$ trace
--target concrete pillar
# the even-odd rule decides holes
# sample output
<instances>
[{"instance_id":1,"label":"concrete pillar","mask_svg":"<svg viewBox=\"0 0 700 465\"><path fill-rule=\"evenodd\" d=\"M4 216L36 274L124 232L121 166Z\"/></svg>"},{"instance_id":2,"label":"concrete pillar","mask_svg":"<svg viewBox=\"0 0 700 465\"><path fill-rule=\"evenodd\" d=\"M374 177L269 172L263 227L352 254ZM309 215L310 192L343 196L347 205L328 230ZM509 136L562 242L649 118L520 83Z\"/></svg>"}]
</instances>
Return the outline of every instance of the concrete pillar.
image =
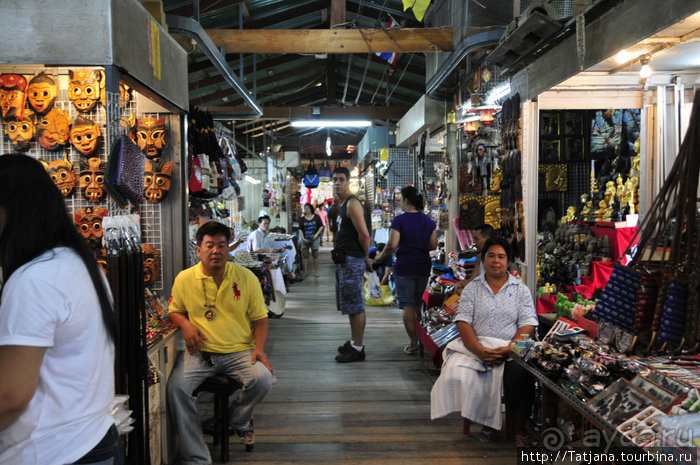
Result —
<instances>
[{"instance_id":1,"label":"concrete pillar","mask_svg":"<svg viewBox=\"0 0 700 465\"><path fill-rule=\"evenodd\" d=\"M447 187L448 193L447 204L449 217L451 220L445 236L445 250L447 254L460 251L459 246L452 222L452 219L459 216L459 192L458 187L459 155L458 138L456 124L452 123L447 123L446 144L447 154L452 170L452 178L447 180Z\"/></svg>"}]
</instances>

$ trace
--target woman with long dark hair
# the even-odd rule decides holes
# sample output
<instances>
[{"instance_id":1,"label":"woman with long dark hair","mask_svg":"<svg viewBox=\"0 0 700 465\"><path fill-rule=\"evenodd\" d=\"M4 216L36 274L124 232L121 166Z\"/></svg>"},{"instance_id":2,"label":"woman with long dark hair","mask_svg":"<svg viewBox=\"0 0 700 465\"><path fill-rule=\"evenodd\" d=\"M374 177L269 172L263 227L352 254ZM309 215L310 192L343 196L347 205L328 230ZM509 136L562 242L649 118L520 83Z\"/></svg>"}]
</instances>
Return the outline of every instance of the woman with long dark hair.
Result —
<instances>
[{"instance_id":1,"label":"woman with long dark hair","mask_svg":"<svg viewBox=\"0 0 700 465\"><path fill-rule=\"evenodd\" d=\"M396 259L392 268L399 302L399 307L403 309L403 320L406 331L409 337L409 344L404 347L404 353L413 354L418 350L418 343L415 331L415 323L420 307L423 292L426 288L431 267L429 252L437 247L437 232L435 222L423 212L423 197L414 186L407 186L401 190L401 210L405 212L395 217L391 225L389 240L384 248L375 258L375 262L381 262L396 251Z\"/></svg>"},{"instance_id":2,"label":"woman with long dark hair","mask_svg":"<svg viewBox=\"0 0 700 465\"><path fill-rule=\"evenodd\" d=\"M67 210L62 196L41 164L31 157L23 155L1 155L0 160L0 263L4 285L0 291L0 439L0 463L25 464L71 464L76 462L92 464L111 464L116 456L118 435L110 414L110 405L114 397L114 342L116 335L116 324L106 279L87 244L77 231Z\"/></svg>"}]
</instances>

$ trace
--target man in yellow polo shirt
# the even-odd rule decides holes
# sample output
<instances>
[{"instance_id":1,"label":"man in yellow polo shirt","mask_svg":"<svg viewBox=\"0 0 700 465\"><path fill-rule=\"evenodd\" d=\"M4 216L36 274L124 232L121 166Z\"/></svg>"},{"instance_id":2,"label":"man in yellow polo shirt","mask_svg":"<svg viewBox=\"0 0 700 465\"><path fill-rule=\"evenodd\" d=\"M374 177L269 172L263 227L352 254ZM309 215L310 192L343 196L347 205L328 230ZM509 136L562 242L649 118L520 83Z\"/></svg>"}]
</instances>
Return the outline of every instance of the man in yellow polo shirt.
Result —
<instances>
[{"instance_id":1,"label":"man in yellow polo shirt","mask_svg":"<svg viewBox=\"0 0 700 465\"><path fill-rule=\"evenodd\" d=\"M235 396L230 408L231 427L236 431L244 444L254 444L254 435L251 422L255 407L267 394L276 380L265 350L269 327L266 308L259 281L251 271L227 261L230 232L222 223L209 222L201 225L196 234L196 252L201 262L179 273L173 285L169 306L170 320L181 329L187 349L178 361L168 384L168 402L180 439L180 454L183 465L212 463L209 451L204 440L198 416L196 400L192 393L205 378L216 374L225 374L239 381L243 387Z\"/></svg>"}]
</instances>

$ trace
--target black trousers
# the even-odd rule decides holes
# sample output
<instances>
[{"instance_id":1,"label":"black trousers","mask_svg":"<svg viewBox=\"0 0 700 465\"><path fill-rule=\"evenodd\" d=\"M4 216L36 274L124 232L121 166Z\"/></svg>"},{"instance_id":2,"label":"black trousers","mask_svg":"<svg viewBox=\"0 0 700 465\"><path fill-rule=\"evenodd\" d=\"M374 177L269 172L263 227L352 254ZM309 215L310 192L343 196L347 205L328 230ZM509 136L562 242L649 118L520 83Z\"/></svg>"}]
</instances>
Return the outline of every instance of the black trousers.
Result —
<instances>
[{"instance_id":1,"label":"black trousers","mask_svg":"<svg viewBox=\"0 0 700 465\"><path fill-rule=\"evenodd\" d=\"M531 416L535 393L535 380L531 373L521 366L512 361L505 362L503 380L506 409L521 418L526 419Z\"/></svg>"}]
</instances>

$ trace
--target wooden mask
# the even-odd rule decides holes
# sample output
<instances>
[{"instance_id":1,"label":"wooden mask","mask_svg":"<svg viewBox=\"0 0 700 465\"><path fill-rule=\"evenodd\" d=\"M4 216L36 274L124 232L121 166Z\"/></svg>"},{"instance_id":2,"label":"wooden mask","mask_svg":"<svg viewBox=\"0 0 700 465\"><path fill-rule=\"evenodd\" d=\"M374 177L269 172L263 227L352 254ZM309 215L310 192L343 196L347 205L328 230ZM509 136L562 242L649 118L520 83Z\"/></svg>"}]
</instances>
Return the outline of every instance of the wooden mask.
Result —
<instances>
[{"instance_id":1,"label":"wooden mask","mask_svg":"<svg viewBox=\"0 0 700 465\"><path fill-rule=\"evenodd\" d=\"M103 183L104 179L104 163L98 158L94 157L88 159L86 164L81 158L80 163L80 186L83 190L84 197L89 201L93 203L98 203L104 195Z\"/></svg>"},{"instance_id":2,"label":"wooden mask","mask_svg":"<svg viewBox=\"0 0 700 465\"><path fill-rule=\"evenodd\" d=\"M25 116L19 120L12 120L5 123L5 132L8 136L16 150L20 152L25 152L31 147L31 142L34 138L36 134L36 128L32 120L29 116Z\"/></svg>"},{"instance_id":3,"label":"wooden mask","mask_svg":"<svg viewBox=\"0 0 700 465\"><path fill-rule=\"evenodd\" d=\"M24 107L26 99L26 87L27 83L25 78L21 75L17 74L0 74L0 113L3 120L20 119L24 116Z\"/></svg>"},{"instance_id":4,"label":"wooden mask","mask_svg":"<svg viewBox=\"0 0 700 465\"><path fill-rule=\"evenodd\" d=\"M73 170L72 164L66 159L61 159L49 163L46 167L49 175L56 186L64 197L68 197L73 191L78 181L76 173Z\"/></svg>"},{"instance_id":5,"label":"wooden mask","mask_svg":"<svg viewBox=\"0 0 700 465\"><path fill-rule=\"evenodd\" d=\"M101 240L103 235L102 222L107 213L107 209L102 207L88 207L84 209L77 210L74 214L74 221L80 233L86 240L91 248L96 249L101 248Z\"/></svg>"},{"instance_id":6,"label":"wooden mask","mask_svg":"<svg viewBox=\"0 0 700 465\"><path fill-rule=\"evenodd\" d=\"M85 70L75 71L69 70L69 98L80 112L87 112L94 108L100 98L101 88L104 82L102 70Z\"/></svg>"},{"instance_id":7,"label":"wooden mask","mask_svg":"<svg viewBox=\"0 0 700 465\"><path fill-rule=\"evenodd\" d=\"M160 254L151 244L144 243L142 246L143 272L144 272L144 284L147 286L153 285L159 278L161 265L160 260Z\"/></svg>"},{"instance_id":8,"label":"wooden mask","mask_svg":"<svg viewBox=\"0 0 700 465\"><path fill-rule=\"evenodd\" d=\"M39 143L45 150L52 151L58 150L69 143L70 137L70 127L72 123L67 112L61 109L53 108L39 121L37 130Z\"/></svg>"},{"instance_id":9,"label":"wooden mask","mask_svg":"<svg viewBox=\"0 0 700 465\"><path fill-rule=\"evenodd\" d=\"M30 81L27 88L27 98L29 103L36 113L44 115L51 110L55 102L58 92L58 86L52 78L43 72L33 77Z\"/></svg>"},{"instance_id":10,"label":"wooden mask","mask_svg":"<svg viewBox=\"0 0 700 465\"><path fill-rule=\"evenodd\" d=\"M101 134L99 125L90 120L80 116L73 122L70 135L71 142L76 149L84 156L89 157L96 149Z\"/></svg>"},{"instance_id":11,"label":"wooden mask","mask_svg":"<svg viewBox=\"0 0 700 465\"><path fill-rule=\"evenodd\" d=\"M163 147L166 145L165 138L165 119L161 118L157 119L152 117L147 117L142 119L137 119L136 126L132 139L135 137L134 141L144 153L147 158L152 160L160 158Z\"/></svg>"},{"instance_id":12,"label":"wooden mask","mask_svg":"<svg viewBox=\"0 0 700 465\"><path fill-rule=\"evenodd\" d=\"M144 196L147 201L154 203L158 203L163 201L169 192L171 180L172 162L168 162L163 165L159 171L154 170L153 165L149 160L145 160L144 187L145 191Z\"/></svg>"}]
</instances>

